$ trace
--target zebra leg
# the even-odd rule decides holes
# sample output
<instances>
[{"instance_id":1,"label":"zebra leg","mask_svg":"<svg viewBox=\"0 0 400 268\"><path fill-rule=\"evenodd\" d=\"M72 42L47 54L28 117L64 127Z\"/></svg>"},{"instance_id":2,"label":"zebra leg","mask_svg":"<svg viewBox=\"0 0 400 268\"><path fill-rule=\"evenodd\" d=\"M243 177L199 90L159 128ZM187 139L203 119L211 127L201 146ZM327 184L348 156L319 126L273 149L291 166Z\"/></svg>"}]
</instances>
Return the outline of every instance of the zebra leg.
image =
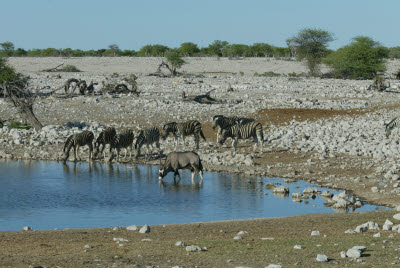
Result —
<instances>
[{"instance_id":1,"label":"zebra leg","mask_svg":"<svg viewBox=\"0 0 400 268\"><path fill-rule=\"evenodd\" d=\"M259 136L257 136L260 149L259 149L262 154L263 151L263 139Z\"/></svg>"},{"instance_id":2,"label":"zebra leg","mask_svg":"<svg viewBox=\"0 0 400 268\"><path fill-rule=\"evenodd\" d=\"M147 146L147 155L146 159L149 160L150 159L150 155L149 151L150 153L150 148L149 144L145 145Z\"/></svg>"},{"instance_id":3,"label":"zebra leg","mask_svg":"<svg viewBox=\"0 0 400 268\"><path fill-rule=\"evenodd\" d=\"M219 127L218 126L217 137L217 145L219 142L219 138L222 133L222 129Z\"/></svg>"},{"instance_id":4,"label":"zebra leg","mask_svg":"<svg viewBox=\"0 0 400 268\"><path fill-rule=\"evenodd\" d=\"M126 159L128 150L128 147L126 147L125 150L125 154L124 158Z\"/></svg>"},{"instance_id":5,"label":"zebra leg","mask_svg":"<svg viewBox=\"0 0 400 268\"><path fill-rule=\"evenodd\" d=\"M80 146L78 145L76 148L76 159L77 157L78 161L81 161L81 158L79 156L79 150Z\"/></svg>"},{"instance_id":6,"label":"zebra leg","mask_svg":"<svg viewBox=\"0 0 400 268\"><path fill-rule=\"evenodd\" d=\"M139 158L140 154L141 145L138 145L137 150L137 152L135 158L137 160Z\"/></svg>"},{"instance_id":7,"label":"zebra leg","mask_svg":"<svg viewBox=\"0 0 400 268\"><path fill-rule=\"evenodd\" d=\"M93 157L93 145L91 144L89 144L89 161L91 164Z\"/></svg>"},{"instance_id":8,"label":"zebra leg","mask_svg":"<svg viewBox=\"0 0 400 268\"><path fill-rule=\"evenodd\" d=\"M191 178L192 184L194 184L194 177L195 173L194 175L194 170L192 170L191 175L192 175Z\"/></svg>"},{"instance_id":9,"label":"zebra leg","mask_svg":"<svg viewBox=\"0 0 400 268\"><path fill-rule=\"evenodd\" d=\"M233 139L232 144L233 149L234 147L234 152L238 151L237 150L237 146L238 140L237 139Z\"/></svg>"},{"instance_id":10,"label":"zebra leg","mask_svg":"<svg viewBox=\"0 0 400 268\"><path fill-rule=\"evenodd\" d=\"M195 140L196 149L198 150L199 148L199 140L200 140L199 136L195 134L194 136Z\"/></svg>"},{"instance_id":11,"label":"zebra leg","mask_svg":"<svg viewBox=\"0 0 400 268\"><path fill-rule=\"evenodd\" d=\"M158 149L158 158L161 158L161 153L159 140L158 142L157 140L156 145Z\"/></svg>"}]
</instances>

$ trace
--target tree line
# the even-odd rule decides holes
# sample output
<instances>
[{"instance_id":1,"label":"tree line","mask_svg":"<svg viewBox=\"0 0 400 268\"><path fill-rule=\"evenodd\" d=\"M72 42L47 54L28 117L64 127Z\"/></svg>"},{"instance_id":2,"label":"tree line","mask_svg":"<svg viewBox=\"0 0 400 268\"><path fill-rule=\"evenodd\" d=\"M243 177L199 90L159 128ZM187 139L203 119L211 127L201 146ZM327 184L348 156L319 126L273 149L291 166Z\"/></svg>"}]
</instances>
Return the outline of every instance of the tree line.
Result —
<instances>
[{"instance_id":1,"label":"tree line","mask_svg":"<svg viewBox=\"0 0 400 268\"><path fill-rule=\"evenodd\" d=\"M165 57L171 66L167 65L173 75L177 74L176 70L186 63L181 57L196 57L213 56L233 58L244 57L261 57L290 58L294 57L305 62L311 76L321 76L320 67L321 63L331 66L332 70L328 75L334 78L371 79L385 70L385 60L389 58L400 59L400 46L388 48L383 46L378 42L367 36L355 36L349 44L336 50L328 50L328 44L334 40L333 34L325 30L313 28L305 28L286 40L287 47L278 47L263 43L256 43L252 45L238 44L230 44L226 41L216 40L206 47L199 48L197 44L190 42L183 43L177 48L171 48L159 44L143 46L139 51L129 50L121 50L117 44L109 45L107 49L91 50L86 51L78 49L58 49L52 48L25 50L21 48L15 49L14 44L10 42L0 43L0 57L20 56L41 57L51 57L120 56L151 57Z\"/></svg>"},{"instance_id":2,"label":"tree line","mask_svg":"<svg viewBox=\"0 0 400 268\"><path fill-rule=\"evenodd\" d=\"M190 42L183 43L177 48L171 48L167 46L158 44L143 46L139 51L131 50L121 50L118 45L114 44L110 45L106 49L90 50L73 49L69 48L61 49L51 48L26 50L21 48L16 48L12 42L6 42L0 43L1 48L0 52L0 56L8 57L12 56L17 57L23 56L32 57L78 57L93 56L95 57L112 56L161 57L165 56L166 53L172 51L179 52L182 56L189 57L205 57L209 56L230 57L290 57L292 56L289 48L273 46L265 43L256 43L252 45L238 44L230 44L226 41L215 40L215 41L207 46L208 47L199 48L197 44Z\"/></svg>"}]
</instances>

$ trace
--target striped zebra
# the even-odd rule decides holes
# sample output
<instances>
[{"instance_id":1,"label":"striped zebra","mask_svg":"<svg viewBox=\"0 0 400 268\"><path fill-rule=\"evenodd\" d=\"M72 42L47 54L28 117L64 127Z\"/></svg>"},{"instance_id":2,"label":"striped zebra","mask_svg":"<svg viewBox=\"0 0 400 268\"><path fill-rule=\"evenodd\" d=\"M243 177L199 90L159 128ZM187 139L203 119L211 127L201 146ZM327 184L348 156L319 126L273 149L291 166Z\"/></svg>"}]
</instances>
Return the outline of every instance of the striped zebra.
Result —
<instances>
[{"instance_id":1,"label":"striped zebra","mask_svg":"<svg viewBox=\"0 0 400 268\"><path fill-rule=\"evenodd\" d=\"M106 145L109 144L110 144L110 153L111 151L111 142L114 137L115 135L116 137L116 131L114 127L107 127L105 130L100 133L94 144L95 149L94 156L96 157L99 152L100 148L101 145L102 147L101 152L99 153L103 154L104 160L106 157L106 153L104 150Z\"/></svg>"},{"instance_id":2,"label":"striped zebra","mask_svg":"<svg viewBox=\"0 0 400 268\"><path fill-rule=\"evenodd\" d=\"M395 117L395 118L391 120L388 124L385 124L386 139L387 137L388 139L390 135L392 130L396 127L398 127L400 124L400 119L399 117Z\"/></svg>"},{"instance_id":3,"label":"striped zebra","mask_svg":"<svg viewBox=\"0 0 400 268\"><path fill-rule=\"evenodd\" d=\"M110 144L110 151L112 152L113 148L117 150L117 162L119 162L119 158L120 150L125 147L125 156L124 156L126 159L128 148L129 146L130 148L130 158L132 158L132 149L134 137L134 133L131 129L127 129L114 136ZM112 157L111 156L110 161L111 162L112 161Z\"/></svg>"},{"instance_id":4,"label":"striped zebra","mask_svg":"<svg viewBox=\"0 0 400 268\"><path fill-rule=\"evenodd\" d=\"M151 157L153 148L152 148L150 153L150 151L149 146L155 143L159 151L158 153L160 157L160 141L159 143L160 136L160 132L158 128L157 127L153 127L148 129L147 129L140 132L136 140L135 147L137 151L135 159L136 158L137 160L140 155L141 146L146 145L148 150L148 155L149 159Z\"/></svg>"},{"instance_id":5,"label":"striped zebra","mask_svg":"<svg viewBox=\"0 0 400 268\"><path fill-rule=\"evenodd\" d=\"M226 129L223 129L222 134L222 139L218 142L222 145L228 137L232 138L232 146L236 153L237 147L238 139L248 139L253 138L255 144L253 150L254 152L257 145L257 141L258 141L261 153L263 150L263 129L261 123L255 121L242 125L238 124L230 127Z\"/></svg>"},{"instance_id":6,"label":"striped zebra","mask_svg":"<svg viewBox=\"0 0 400 268\"><path fill-rule=\"evenodd\" d=\"M73 147L74 151L74 161L76 162L78 157L80 161L81 160L78 155L79 147L82 146L88 145L89 149L89 162L93 161L92 160L92 156L93 146L94 135L91 131L85 130L80 133L76 134L74 134L68 137L64 145L63 151L65 156L63 161L66 162L69 157L69 153L72 147Z\"/></svg>"},{"instance_id":7,"label":"striped zebra","mask_svg":"<svg viewBox=\"0 0 400 268\"><path fill-rule=\"evenodd\" d=\"M234 125L238 124L243 125L254 121L254 119L250 118L246 118L235 116L230 117L226 117L222 115L215 115L212 120L212 129L215 130L218 126L217 135L217 143L219 142L219 138L221 134L223 129L226 129Z\"/></svg>"},{"instance_id":8,"label":"striped zebra","mask_svg":"<svg viewBox=\"0 0 400 268\"><path fill-rule=\"evenodd\" d=\"M183 140L184 146L185 144L185 136L194 135L195 142L196 146L196 149L199 149L199 143L200 139L199 136L201 136L205 141L206 139L202 130L202 127L200 122L196 120L190 120L185 122L181 123L172 122L168 123L163 126L163 132L164 130L163 139L164 139L170 134L168 133L172 133L175 139L175 146L177 149L178 143L178 137L181 136Z\"/></svg>"}]
</instances>

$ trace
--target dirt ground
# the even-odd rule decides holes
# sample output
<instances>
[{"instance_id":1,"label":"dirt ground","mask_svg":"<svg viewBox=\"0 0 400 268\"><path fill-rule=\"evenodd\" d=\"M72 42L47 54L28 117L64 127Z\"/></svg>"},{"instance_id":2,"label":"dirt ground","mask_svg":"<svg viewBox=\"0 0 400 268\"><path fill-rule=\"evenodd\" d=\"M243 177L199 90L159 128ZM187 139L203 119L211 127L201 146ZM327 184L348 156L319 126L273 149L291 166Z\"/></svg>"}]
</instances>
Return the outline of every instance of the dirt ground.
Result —
<instances>
[{"instance_id":1,"label":"dirt ground","mask_svg":"<svg viewBox=\"0 0 400 268\"><path fill-rule=\"evenodd\" d=\"M399 262L397 250L400 241L398 233L382 231L379 239L371 236L379 231L354 234L345 234L346 230L371 220L381 224L394 213L390 211L345 214L316 214L279 218L244 220L157 226L151 226L150 234L142 234L137 231L127 231L124 227L114 231L110 228L36 231L0 232L0 267L28 267L32 265L47 267L214 267L265 267L271 264L279 264L285 267L330 267L336 263L336 267L357 267L364 263L363 267L390 267ZM339 253L357 245L363 245L368 248L358 262L351 258L342 259ZM206 247L207 251L187 252L185 247L175 246L176 241L182 241L187 245L196 245L202 248ZM316 258L317 254L326 254L329 259L329 263L317 263ZM247 231L239 241L233 239L239 231ZM321 236L310 236L315 229L321 232ZM113 238L122 238L129 241L117 243ZM304 249L293 249L294 245L301 245Z\"/></svg>"}]
</instances>

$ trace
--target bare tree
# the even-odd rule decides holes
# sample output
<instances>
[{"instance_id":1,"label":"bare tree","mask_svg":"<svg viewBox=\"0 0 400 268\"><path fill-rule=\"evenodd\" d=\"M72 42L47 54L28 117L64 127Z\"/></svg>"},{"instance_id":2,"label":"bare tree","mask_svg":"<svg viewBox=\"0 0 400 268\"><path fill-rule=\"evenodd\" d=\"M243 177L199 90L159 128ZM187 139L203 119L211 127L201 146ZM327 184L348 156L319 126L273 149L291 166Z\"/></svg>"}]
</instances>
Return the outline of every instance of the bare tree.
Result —
<instances>
[{"instance_id":1,"label":"bare tree","mask_svg":"<svg viewBox=\"0 0 400 268\"><path fill-rule=\"evenodd\" d=\"M4 82L0 85L0 89L3 93L6 100L10 102L18 111L23 118L33 127L37 130L41 130L43 126L39 120L38 120L33 111L33 106L36 100L37 94L34 94L30 89L29 91L28 87L26 79L25 81L11 82Z\"/></svg>"}]
</instances>

